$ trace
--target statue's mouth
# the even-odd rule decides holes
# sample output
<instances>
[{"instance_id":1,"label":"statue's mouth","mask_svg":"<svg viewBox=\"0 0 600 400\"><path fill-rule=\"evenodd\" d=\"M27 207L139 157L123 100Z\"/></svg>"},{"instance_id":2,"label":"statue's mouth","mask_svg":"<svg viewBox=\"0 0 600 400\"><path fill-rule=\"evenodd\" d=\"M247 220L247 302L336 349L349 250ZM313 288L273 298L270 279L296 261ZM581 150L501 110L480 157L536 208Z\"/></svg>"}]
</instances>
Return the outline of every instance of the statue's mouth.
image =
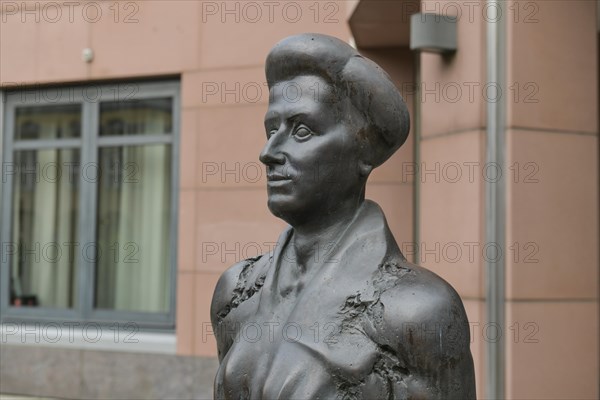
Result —
<instances>
[{"instance_id":1,"label":"statue's mouth","mask_svg":"<svg viewBox=\"0 0 600 400\"><path fill-rule=\"evenodd\" d=\"M269 173L267 176L267 178L268 182L283 181L290 181L291 179L291 177L284 175L276 173Z\"/></svg>"},{"instance_id":2,"label":"statue's mouth","mask_svg":"<svg viewBox=\"0 0 600 400\"><path fill-rule=\"evenodd\" d=\"M267 178L268 184L272 184L281 183L291 182L291 178L289 178L282 176L272 176L274 177L269 177Z\"/></svg>"}]
</instances>

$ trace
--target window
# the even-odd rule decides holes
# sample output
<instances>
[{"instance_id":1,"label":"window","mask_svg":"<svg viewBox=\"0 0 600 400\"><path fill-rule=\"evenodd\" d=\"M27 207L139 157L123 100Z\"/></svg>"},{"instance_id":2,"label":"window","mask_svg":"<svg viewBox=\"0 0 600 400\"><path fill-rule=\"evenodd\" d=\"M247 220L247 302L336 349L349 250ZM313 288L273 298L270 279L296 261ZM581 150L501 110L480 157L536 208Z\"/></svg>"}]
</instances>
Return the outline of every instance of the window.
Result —
<instances>
[{"instance_id":1,"label":"window","mask_svg":"<svg viewBox=\"0 0 600 400\"><path fill-rule=\"evenodd\" d=\"M169 81L156 83L123 83L15 90L5 93L2 166L1 245L0 303L3 321L12 320L94 321L99 323L130 322L151 328L174 328L176 253L177 156L179 121L179 82Z\"/></svg>"}]
</instances>

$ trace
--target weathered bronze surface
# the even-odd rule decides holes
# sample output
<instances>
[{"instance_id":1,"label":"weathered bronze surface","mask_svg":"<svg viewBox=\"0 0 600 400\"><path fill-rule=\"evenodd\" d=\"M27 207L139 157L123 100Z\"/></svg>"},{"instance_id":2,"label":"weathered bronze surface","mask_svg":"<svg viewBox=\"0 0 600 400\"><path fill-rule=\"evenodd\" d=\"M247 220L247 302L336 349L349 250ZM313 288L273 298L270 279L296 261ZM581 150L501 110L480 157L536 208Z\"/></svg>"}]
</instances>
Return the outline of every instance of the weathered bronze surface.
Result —
<instances>
[{"instance_id":1,"label":"weathered bronze surface","mask_svg":"<svg viewBox=\"0 0 600 400\"><path fill-rule=\"evenodd\" d=\"M218 347L220 366L215 381L215 399L475 399L474 367L469 347L470 331L463 304L453 287L433 273L408 262L402 254L378 205L365 199L365 185L370 172L390 157L405 141L409 131L409 115L403 99L386 73L373 62L361 56L350 46L336 38L317 34L303 34L286 38L273 47L267 58L266 72L270 93L269 107L265 117L267 141L259 158L267 167L268 206L273 214L289 223L272 252L234 265L221 276L212 299L211 316Z\"/></svg>"}]
</instances>

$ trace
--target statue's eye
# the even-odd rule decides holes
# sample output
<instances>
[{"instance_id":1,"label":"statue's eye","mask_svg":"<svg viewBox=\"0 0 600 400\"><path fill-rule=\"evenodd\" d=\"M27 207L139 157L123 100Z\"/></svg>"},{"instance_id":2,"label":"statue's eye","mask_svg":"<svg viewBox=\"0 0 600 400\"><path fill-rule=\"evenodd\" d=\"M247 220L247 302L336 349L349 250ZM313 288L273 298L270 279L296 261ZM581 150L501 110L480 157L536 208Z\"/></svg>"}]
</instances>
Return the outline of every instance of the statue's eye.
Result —
<instances>
[{"instance_id":1,"label":"statue's eye","mask_svg":"<svg viewBox=\"0 0 600 400\"><path fill-rule=\"evenodd\" d=\"M312 134L312 132L307 128L303 126L299 126L294 133L294 136L299 139L305 139L309 138Z\"/></svg>"},{"instance_id":2,"label":"statue's eye","mask_svg":"<svg viewBox=\"0 0 600 400\"><path fill-rule=\"evenodd\" d=\"M277 130L275 129L273 129L269 131L267 135L268 139L269 138L276 133L277 133Z\"/></svg>"}]
</instances>

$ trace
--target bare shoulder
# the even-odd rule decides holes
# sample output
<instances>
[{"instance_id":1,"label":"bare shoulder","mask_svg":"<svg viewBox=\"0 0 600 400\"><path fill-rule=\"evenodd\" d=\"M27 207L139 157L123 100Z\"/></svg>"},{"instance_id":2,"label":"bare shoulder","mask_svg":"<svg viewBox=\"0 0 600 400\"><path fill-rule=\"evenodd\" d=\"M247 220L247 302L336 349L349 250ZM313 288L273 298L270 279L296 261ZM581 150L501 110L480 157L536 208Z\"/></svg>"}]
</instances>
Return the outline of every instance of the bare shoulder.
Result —
<instances>
[{"instance_id":1,"label":"bare shoulder","mask_svg":"<svg viewBox=\"0 0 600 400\"><path fill-rule=\"evenodd\" d=\"M211 321L214 326L229 314L231 310L246 300L259 290L264 282L264 275L260 268L255 268L258 261L261 260L262 256L258 256L237 263L228 268L220 277L215 287L211 304Z\"/></svg>"},{"instance_id":2,"label":"bare shoulder","mask_svg":"<svg viewBox=\"0 0 600 400\"><path fill-rule=\"evenodd\" d=\"M213 330L217 344L218 356L220 362L233 343L237 328L237 323L236 318L240 318L233 311L246 301L252 298L261 288L264 283L265 276L268 263L260 263L262 256L248 259L235 264L226 270L219 279L216 285L211 304L210 314Z\"/></svg>"},{"instance_id":3,"label":"bare shoulder","mask_svg":"<svg viewBox=\"0 0 600 400\"><path fill-rule=\"evenodd\" d=\"M411 393L430 393L425 397L438 398L453 398L470 399L475 397L475 384L473 364L470 348L470 333L469 324L463 304L459 296L449 283L429 270L410 264L405 264L408 272L382 293L380 300L384 308L379 330L380 338L405 364L405 368L410 371ZM449 387L439 387L430 384L429 378L437 375ZM425 388L437 388L434 392Z\"/></svg>"},{"instance_id":4,"label":"bare shoulder","mask_svg":"<svg viewBox=\"0 0 600 400\"><path fill-rule=\"evenodd\" d=\"M229 267L219 278L215 287L213 294L210 311L212 324L215 325L218 319L219 314L222 314L223 311L232 298L235 288L239 278L240 274L247 263L246 264L246 259Z\"/></svg>"},{"instance_id":5,"label":"bare shoulder","mask_svg":"<svg viewBox=\"0 0 600 400\"><path fill-rule=\"evenodd\" d=\"M432 272L424 268L411 264L406 264L410 271L406 279L399 280L383 294L381 299L389 313L386 313L386 322L395 327L412 323L419 324L432 322L447 323L452 323L466 328L468 334L468 322L462 301L457 293L448 282Z\"/></svg>"}]
</instances>

